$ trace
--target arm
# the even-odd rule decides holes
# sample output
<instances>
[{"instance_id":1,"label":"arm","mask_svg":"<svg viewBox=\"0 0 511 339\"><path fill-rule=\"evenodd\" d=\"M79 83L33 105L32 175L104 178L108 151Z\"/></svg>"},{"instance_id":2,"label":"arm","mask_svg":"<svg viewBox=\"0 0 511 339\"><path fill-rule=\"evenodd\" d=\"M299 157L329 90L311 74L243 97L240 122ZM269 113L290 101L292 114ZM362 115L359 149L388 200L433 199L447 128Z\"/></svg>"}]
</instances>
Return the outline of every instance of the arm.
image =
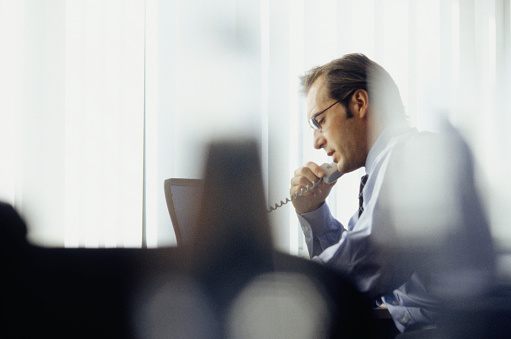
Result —
<instances>
[{"instance_id":1,"label":"arm","mask_svg":"<svg viewBox=\"0 0 511 339\"><path fill-rule=\"evenodd\" d=\"M323 182L319 182L314 189L306 193L302 196L293 200L293 204L306 239L310 257L318 255L326 248L339 241L343 228L341 224L333 218L325 201L335 183L327 184ZM294 176L291 180L290 194L293 195L302 190L306 190L307 186L311 186L325 175L323 169L318 165L310 161L303 167L296 170Z\"/></svg>"},{"instance_id":2,"label":"arm","mask_svg":"<svg viewBox=\"0 0 511 339\"><path fill-rule=\"evenodd\" d=\"M298 214L298 219L303 230L310 257L318 256L327 248L339 241L344 230L344 228L340 222L333 218L327 205L325 202L321 207L314 211L302 214L303 215Z\"/></svg>"},{"instance_id":3,"label":"arm","mask_svg":"<svg viewBox=\"0 0 511 339\"><path fill-rule=\"evenodd\" d=\"M392 221L386 201L380 195L385 175L388 159L387 157L384 161L380 162L369 178L364 195L365 211L360 218L356 212L350 220L347 231L339 222L333 218L328 208L327 204L323 203L318 209L300 214L298 217L303 230L311 257L318 261L344 271L354 278L361 290L375 297L389 292L403 284L409 277L412 272L402 265L403 258L394 251L386 251L386 244L377 239L383 235L386 240L392 232ZM313 200L316 197L308 197Z\"/></svg>"},{"instance_id":4,"label":"arm","mask_svg":"<svg viewBox=\"0 0 511 339\"><path fill-rule=\"evenodd\" d=\"M474 184L470 179L472 166L466 159L462 147L454 140L421 134L416 137L405 139L377 160L371 170L364 194L365 211L359 219L355 216L350 220L349 231L344 232L338 242L320 253L318 259L326 264L346 270L359 283L359 288L372 296L385 295L405 283L415 271L421 272L423 277L428 276L423 282L427 286L436 279L445 280L442 275L451 276L454 271L458 277L467 272L476 272L484 276L488 270L491 276L492 261L483 252L491 253L491 242L483 212L475 199ZM452 284L453 292L460 287Z\"/></svg>"},{"instance_id":5,"label":"arm","mask_svg":"<svg viewBox=\"0 0 511 339\"><path fill-rule=\"evenodd\" d=\"M342 232L338 241L322 251L315 259L327 265L343 271L352 277L360 290L367 294L371 299L387 294L400 286L408 280L415 268L403 264L406 260L396 248L389 247L378 239L381 233L386 233L393 227L383 202L377 200L370 201L359 220L357 212L351 219L349 230Z\"/></svg>"}]
</instances>

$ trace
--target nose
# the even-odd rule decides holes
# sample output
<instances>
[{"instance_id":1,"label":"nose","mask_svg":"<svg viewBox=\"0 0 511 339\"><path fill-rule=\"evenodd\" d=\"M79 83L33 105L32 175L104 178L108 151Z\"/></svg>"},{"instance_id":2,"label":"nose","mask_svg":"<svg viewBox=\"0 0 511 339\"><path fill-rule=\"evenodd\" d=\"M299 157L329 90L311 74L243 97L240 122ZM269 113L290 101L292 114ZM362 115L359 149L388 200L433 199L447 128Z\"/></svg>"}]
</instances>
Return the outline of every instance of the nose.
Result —
<instances>
[{"instance_id":1,"label":"nose","mask_svg":"<svg viewBox=\"0 0 511 339\"><path fill-rule=\"evenodd\" d=\"M320 149L324 147L325 142L324 137L320 131L316 130L314 130L313 143L313 147L316 149Z\"/></svg>"}]
</instances>

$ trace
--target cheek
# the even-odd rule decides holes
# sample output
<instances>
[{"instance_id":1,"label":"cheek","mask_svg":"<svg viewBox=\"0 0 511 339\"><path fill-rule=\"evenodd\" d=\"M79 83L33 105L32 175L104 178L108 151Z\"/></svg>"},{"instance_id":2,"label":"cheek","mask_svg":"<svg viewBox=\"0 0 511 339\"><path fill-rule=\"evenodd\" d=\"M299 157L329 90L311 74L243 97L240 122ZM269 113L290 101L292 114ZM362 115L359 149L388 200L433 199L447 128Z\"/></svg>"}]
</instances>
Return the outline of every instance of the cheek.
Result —
<instances>
[{"instance_id":1,"label":"cheek","mask_svg":"<svg viewBox=\"0 0 511 339\"><path fill-rule=\"evenodd\" d=\"M354 145L358 144L358 133L356 129L349 125L348 125L344 127L341 133L344 142L348 145Z\"/></svg>"},{"instance_id":2,"label":"cheek","mask_svg":"<svg viewBox=\"0 0 511 339\"><path fill-rule=\"evenodd\" d=\"M340 150L346 158L350 160L357 156L358 148L358 143L356 138L352 131L346 130L340 133L336 141L336 148Z\"/></svg>"}]
</instances>

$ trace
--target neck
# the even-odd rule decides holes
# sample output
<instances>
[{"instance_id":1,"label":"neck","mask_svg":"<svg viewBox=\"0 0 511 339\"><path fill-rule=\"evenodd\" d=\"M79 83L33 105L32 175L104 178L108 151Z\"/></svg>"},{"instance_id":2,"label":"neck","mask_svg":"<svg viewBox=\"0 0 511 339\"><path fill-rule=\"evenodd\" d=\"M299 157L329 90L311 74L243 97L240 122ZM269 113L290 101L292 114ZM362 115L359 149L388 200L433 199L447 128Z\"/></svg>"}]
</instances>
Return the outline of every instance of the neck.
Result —
<instances>
[{"instance_id":1,"label":"neck","mask_svg":"<svg viewBox=\"0 0 511 339\"><path fill-rule=\"evenodd\" d=\"M367 155L372 147L382 132L385 127L383 124L373 119L369 119L368 123L367 136Z\"/></svg>"}]
</instances>

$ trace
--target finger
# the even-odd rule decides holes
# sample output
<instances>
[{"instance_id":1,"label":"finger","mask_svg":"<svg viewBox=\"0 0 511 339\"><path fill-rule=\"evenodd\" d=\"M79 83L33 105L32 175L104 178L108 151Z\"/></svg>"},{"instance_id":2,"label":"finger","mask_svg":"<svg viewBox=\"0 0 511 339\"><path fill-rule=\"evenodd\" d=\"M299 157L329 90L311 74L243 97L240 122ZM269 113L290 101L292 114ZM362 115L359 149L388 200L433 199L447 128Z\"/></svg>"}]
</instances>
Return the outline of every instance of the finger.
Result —
<instances>
[{"instance_id":1,"label":"finger","mask_svg":"<svg viewBox=\"0 0 511 339\"><path fill-rule=\"evenodd\" d=\"M307 184L307 182L304 182L303 179L304 177L308 182L312 183L316 181L321 177L316 174L324 175L324 173L316 173L310 168L306 166L296 169L294 174L294 178L297 184Z\"/></svg>"},{"instance_id":2,"label":"finger","mask_svg":"<svg viewBox=\"0 0 511 339\"><path fill-rule=\"evenodd\" d=\"M302 198L300 197L308 198L312 198L316 197L316 193L313 191L316 191L311 189L307 190L306 188L302 187L300 187L300 188L292 192L290 192L290 195L295 197L296 198Z\"/></svg>"},{"instance_id":3,"label":"finger","mask_svg":"<svg viewBox=\"0 0 511 339\"><path fill-rule=\"evenodd\" d=\"M292 187L291 185L290 191L289 191L291 195L297 195L301 193L306 190L306 187L301 185L293 185Z\"/></svg>"},{"instance_id":4,"label":"finger","mask_svg":"<svg viewBox=\"0 0 511 339\"><path fill-rule=\"evenodd\" d=\"M313 186L313 183L309 181L306 177L302 176L296 176L291 179L290 191L288 191L292 194L299 193L302 189L306 190L308 185L309 186Z\"/></svg>"},{"instance_id":5,"label":"finger","mask_svg":"<svg viewBox=\"0 0 511 339\"><path fill-rule=\"evenodd\" d=\"M299 197L303 196L308 197L315 197L321 195L322 191L322 190L318 189L318 183L314 184L315 183L310 183L307 181L305 182L306 178L305 180L302 176L302 182L296 185L293 185L290 189L290 194Z\"/></svg>"},{"instance_id":6,"label":"finger","mask_svg":"<svg viewBox=\"0 0 511 339\"><path fill-rule=\"evenodd\" d=\"M295 177L293 181L293 186L299 187L303 187L305 189L311 188L316 186L318 184L319 180L320 179L315 176L310 179L304 176L299 176L301 177Z\"/></svg>"},{"instance_id":7,"label":"finger","mask_svg":"<svg viewBox=\"0 0 511 339\"><path fill-rule=\"evenodd\" d=\"M322 178L325 174L325 173L322 167L319 165L313 162L307 162L304 167L309 168L311 172L319 178Z\"/></svg>"}]
</instances>

